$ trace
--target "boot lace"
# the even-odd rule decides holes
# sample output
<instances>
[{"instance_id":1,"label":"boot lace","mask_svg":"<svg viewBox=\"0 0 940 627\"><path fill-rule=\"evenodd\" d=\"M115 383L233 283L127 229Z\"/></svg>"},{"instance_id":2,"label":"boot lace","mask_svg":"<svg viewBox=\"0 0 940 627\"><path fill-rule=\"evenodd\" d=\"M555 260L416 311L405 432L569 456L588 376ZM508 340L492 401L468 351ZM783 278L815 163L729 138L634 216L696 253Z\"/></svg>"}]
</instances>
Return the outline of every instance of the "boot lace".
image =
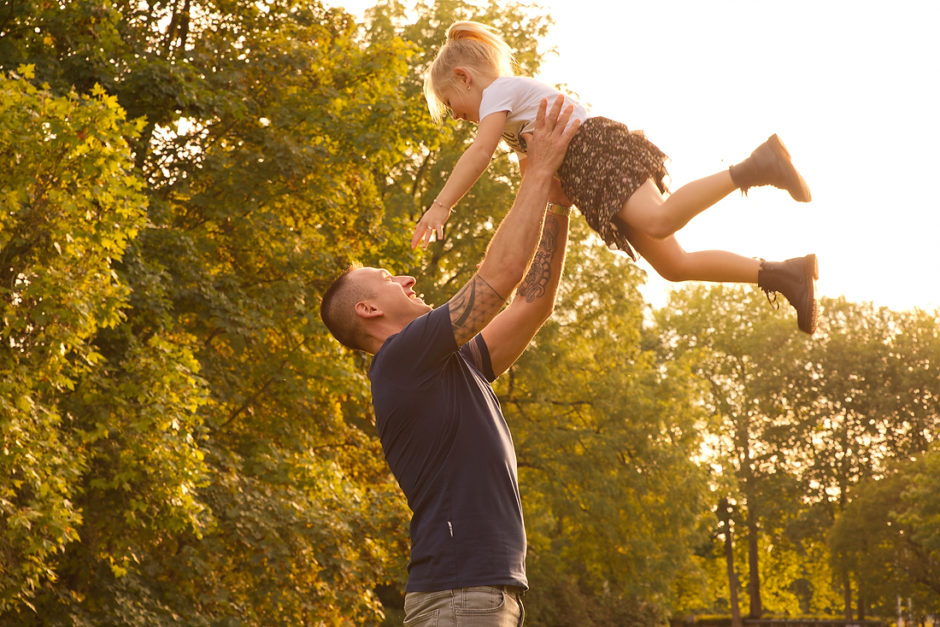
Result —
<instances>
[{"instance_id":1,"label":"boot lace","mask_svg":"<svg viewBox=\"0 0 940 627\"><path fill-rule=\"evenodd\" d=\"M780 305L778 298L778 293L774 290L763 287L761 288L764 292L767 299L770 304L775 310L779 311Z\"/></svg>"}]
</instances>

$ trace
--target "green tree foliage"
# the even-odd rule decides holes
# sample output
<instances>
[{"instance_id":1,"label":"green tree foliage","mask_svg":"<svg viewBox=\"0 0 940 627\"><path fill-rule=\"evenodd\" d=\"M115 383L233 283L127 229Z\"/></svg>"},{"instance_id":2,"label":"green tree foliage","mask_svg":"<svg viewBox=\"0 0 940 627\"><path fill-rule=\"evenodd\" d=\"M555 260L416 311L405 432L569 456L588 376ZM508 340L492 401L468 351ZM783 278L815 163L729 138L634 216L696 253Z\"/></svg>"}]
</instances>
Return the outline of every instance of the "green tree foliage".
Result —
<instances>
[{"instance_id":1,"label":"green tree foliage","mask_svg":"<svg viewBox=\"0 0 940 627\"><path fill-rule=\"evenodd\" d=\"M33 446L28 451L51 477L75 476L58 537L38 575L23 584L44 618L68 617L72 622L147 624L231 620L251 623L365 620L379 611L374 587L402 581L407 553L405 507L374 442L363 360L340 350L319 325L315 310L325 283L351 261L417 267L419 258L406 255L409 230L432 183L420 173L448 171L469 130L449 146L450 164L437 151L450 130L434 128L418 95L423 67L449 22L472 7L456 4L424 9L435 16L401 36L390 27L397 4L376 11L375 25L364 33L341 11L301 2L12 2L1 18L0 68L10 69L28 61L53 96L97 90L138 122L119 135L131 147L148 219L136 238L121 239L124 255L110 254L123 315L84 331L97 359L99 376L80 381L66 400L77 436L91 452L66 473ZM463 247L447 248L449 280L480 256L489 224L469 218L452 231L466 230ZM512 197L511 165L504 159L479 195L502 216ZM536 39L521 37L529 21L520 19L511 30L532 52ZM29 621L30 610L19 604L15 621ZM502 26L523 14L515 10L503 13ZM56 422L43 441L63 436ZM428 292L450 289L446 279ZM134 199L111 186L116 198ZM23 166L23 181L37 173ZM502 12L494 3L489 18Z\"/></svg>"},{"instance_id":2,"label":"green tree foliage","mask_svg":"<svg viewBox=\"0 0 940 627\"><path fill-rule=\"evenodd\" d=\"M0 174L3 207L0 216L0 308L0 432L2 436L0 507L0 611L31 604L35 591L55 578L56 559L89 520L80 505L98 481L100 487L133 495L140 488L143 473L156 480L153 494L137 495L125 514L185 524L194 513L192 499L179 490L192 487L198 472L177 471L174 464L190 461L194 448L178 439L190 432L199 391L183 361L180 369L152 381L150 372L126 401L164 404L168 411L158 416L146 409L123 413L128 429L121 438L146 452L146 460L112 450L119 472L106 477L96 472L104 457L111 456L99 442L119 426L109 420L108 407L93 398L102 385L113 385L109 363L95 342L96 336L123 323L129 289L115 272L115 264L145 221L146 202L124 137L133 137L139 130L127 121L115 98L97 88L84 97L71 92L59 96L29 82L35 68L24 65L19 74L0 76L0 154L5 165ZM135 371L146 370L147 361L172 350L164 337L154 336L147 345L137 347ZM127 556L122 547L101 548L100 556L118 568Z\"/></svg>"},{"instance_id":3,"label":"green tree foliage","mask_svg":"<svg viewBox=\"0 0 940 627\"><path fill-rule=\"evenodd\" d=\"M929 452L914 459L895 464L884 477L866 480L856 488L857 495L841 513L830 532L836 564L855 575L858 598L863 600L868 609L880 615L894 615L898 599L903 599L902 610L909 620L916 620L935 613L940 606L940 554L936 549L936 491L940 477L937 465L937 450L934 446Z\"/></svg>"},{"instance_id":4,"label":"green tree foliage","mask_svg":"<svg viewBox=\"0 0 940 627\"><path fill-rule=\"evenodd\" d=\"M807 340L793 332L792 321L770 309L760 291L722 286L710 288L698 286L674 293L668 305L657 315L667 355L692 356L695 362L695 376L702 383L704 407L711 417L706 426L709 461L717 472L716 485L732 503L737 503L737 547L746 548L747 564L744 593L749 602L749 616L759 617L765 609L765 590L761 588L761 536L774 534L783 529L793 513L785 507L799 496L798 485L785 462L798 437L798 422L793 419L802 410L790 400L803 382ZM778 600L766 609L782 611L779 592L771 594Z\"/></svg>"},{"instance_id":5,"label":"green tree foliage","mask_svg":"<svg viewBox=\"0 0 940 627\"><path fill-rule=\"evenodd\" d=\"M696 424L701 412L693 406L693 386L687 361L664 362L643 329L643 303L637 290L643 274L623 256L604 250L580 218L574 220L565 279L554 316L522 358L499 384L500 399L514 432L529 536L530 595L528 613L535 624L649 624L663 618L674 605L674 582L694 571L693 550L701 541L699 524L704 511L704 475L691 459L698 452L699 440Z\"/></svg>"},{"instance_id":6,"label":"green tree foliage","mask_svg":"<svg viewBox=\"0 0 940 627\"><path fill-rule=\"evenodd\" d=\"M310 3L88 1L72 3L14 3L3 16L2 68L30 60L53 94L84 93L98 85L115 112L118 104L141 125L109 137L111 144L131 144L137 180L144 180L149 218L113 269L125 291L81 301L114 300L82 335L94 349L100 375L77 383L66 401L78 442L92 450L54 444L62 430L56 415L37 414L50 425L40 442L74 465L60 472L35 443L28 451L47 474L74 479L80 487L51 491L61 497L51 546L33 533L37 556L66 551L37 565L45 578L19 581L44 619L82 623L167 624L230 621L258 624L358 620L376 616L378 602L372 590L389 577L397 577L406 528L403 504L374 443L362 364L327 339L315 312L324 283L353 258L382 259L381 245L404 251L404 232L387 241L376 185L411 144L396 116L404 107L397 87L411 52L400 39L364 46L349 15ZM105 190L121 202L144 209L142 196L91 175L65 189ZM39 139L21 143L37 154L18 174L34 181L44 162ZM127 229L107 231L107 219L91 221L124 247ZM20 604L15 622L29 621L30 609ZM114 130L102 120L94 134ZM21 292L15 272L7 284ZM4 116L5 127L16 128L16 119ZM12 396L25 407L25 390ZM125 305L122 318L109 310ZM71 202L63 192L54 204ZM83 220L84 206L70 222Z\"/></svg>"},{"instance_id":7,"label":"green tree foliage","mask_svg":"<svg viewBox=\"0 0 940 627\"><path fill-rule=\"evenodd\" d=\"M923 599L922 608L925 614L936 614L940 609L940 445L935 444L901 473L906 480L902 493L903 504L897 512L898 520L903 528L909 529L908 537L903 540L910 545L907 550L902 549L899 561L904 570L905 579L912 584L913 592Z\"/></svg>"},{"instance_id":8,"label":"green tree foliage","mask_svg":"<svg viewBox=\"0 0 940 627\"><path fill-rule=\"evenodd\" d=\"M360 27L344 11L301 0L45 0L2 4L0 25L0 380L0 625L373 624L400 599L408 556L408 510L374 436L366 359L338 347L317 319L319 299L328 282L352 261L419 276L418 289L429 302L442 303L471 275L518 185L517 166L503 153L456 209L443 242L413 253L408 247L412 228L472 138L473 128L450 121L434 126L421 95L424 71L453 20L474 18L497 26L515 50L519 73L535 73L548 18L522 5L380 1ZM643 272L603 248L575 214L567 271L555 317L496 388L516 440L529 539L529 620L536 624L648 624L675 612L719 607L724 561L715 506L723 496L734 502L739 566L750 558L751 600L774 612L832 608L830 559L875 604L887 583L863 579L857 530L888 518L909 535L880 535L893 556L916 545L919 558L891 571L927 609L938 555L936 452L924 454L936 434L940 383L936 315L890 313L834 300L814 341L796 334L789 316L773 313L756 291L684 289L651 325L638 291ZM894 471L902 493L881 489Z\"/></svg>"},{"instance_id":9,"label":"green tree foliage","mask_svg":"<svg viewBox=\"0 0 940 627\"><path fill-rule=\"evenodd\" d=\"M937 326L935 317L919 311L901 313L838 300L827 302L824 333L814 345L812 354L815 376L810 377L802 391L808 410L806 414L808 433L812 433L811 446L806 446L805 489L808 497L822 513L816 518L828 527L855 498L867 496L857 486L870 486L869 480L884 476L894 464L924 452L940 427L940 411ZM845 615L866 615L868 569L843 558L836 552Z\"/></svg>"},{"instance_id":10,"label":"green tree foliage","mask_svg":"<svg viewBox=\"0 0 940 627\"><path fill-rule=\"evenodd\" d=\"M855 609L862 615L869 608L890 614L899 594L917 599L917 607L927 612L936 607L937 556L921 543L930 537L932 526L919 512L929 511L931 499L925 494L936 487L937 477L931 471L935 454L927 452L940 426L940 371L937 366L940 347L936 317L919 310L901 313L834 302L841 326L827 344L827 358L847 376L817 392L831 410L819 427L829 429L828 446L820 452L829 460L820 466L819 482L826 481L837 505L833 514L833 559L843 574L843 586L852 585L856 592ZM845 369L845 361L859 362L850 369ZM872 561L882 565L871 569Z\"/></svg>"},{"instance_id":11,"label":"green tree foliage","mask_svg":"<svg viewBox=\"0 0 940 627\"><path fill-rule=\"evenodd\" d=\"M492 2L480 4L448 0L433 3L415 3L407 9L402 2L379 2L367 15L367 39L375 45L399 38L405 41L414 54L409 61L409 72L400 82L402 132L406 133L421 147L409 153L385 172L387 176L379 186L386 212L387 232L399 232L410 240L414 225L442 188L458 159L473 140L475 128L469 124L447 119L440 127L431 120L423 94L424 75L446 37L446 29L456 20L471 19L490 24L499 30L513 50L517 73L533 74L540 64L539 37L545 34L549 20L521 5ZM416 287L428 302L441 303L447 300L474 272L497 225L511 205L519 182L518 168L507 148L501 146L486 172L456 207L448 222L443 240L410 260L397 248L391 255L396 268L401 268L403 261L411 261L408 270L426 279Z\"/></svg>"},{"instance_id":12,"label":"green tree foliage","mask_svg":"<svg viewBox=\"0 0 940 627\"><path fill-rule=\"evenodd\" d=\"M497 382L497 391L513 430L520 466L520 480L530 545L528 568L532 593L527 596L527 615L536 624L576 624L583 621L614 624L646 623L666 614L673 601L671 584L692 569L688 548L695 542L703 483L700 471L689 461L697 446L686 365L663 365L654 351L642 348L642 300L636 289L643 277L636 267L604 249L576 216L565 279L555 315L564 325L549 323L520 361ZM415 105L415 134L423 139L423 153L400 163L382 193L389 216L398 216L409 230L441 188L454 165L473 137L473 127L448 120L440 129L430 125L422 93L424 71L445 39L446 28L457 19L474 19L494 25L513 47L518 73L533 74L539 65L538 37L545 32L547 21L516 6L493 3L477 7L454 1L417 6L410 20L399 3L381 3L370 12L369 36L374 40L398 34L418 51L403 89ZM517 167L505 152L496 155L487 172L458 205L450 219L443 242L432 244L417 260L418 290L431 302L443 302L472 274L494 229L512 203L518 183Z\"/></svg>"},{"instance_id":13,"label":"green tree foliage","mask_svg":"<svg viewBox=\"0 0 940 627\"><path fill-rule=\"evenodd\" d=\"M814 338L793 334L789 317L771 312L758 291L702 287L679 291L658 318L668 345L679 354L699 352L698 373L707 382L705 406L713 417L708 441L720 472L733 478L727 495L739 503L737 525L750 546L737 560L747 564L750 586L744 591L751 596L759 588L761 609L779 613L839 613L864 617L870 606L886 613L892 600L881 592L901 578L913 586L914 575L898 571L887 552L878 553L879 533L894 505L881 497L895 492L877 482L907 460L923 453L934 439L940 417L936 315L918 311L901 313L838 300L822 300L824 315L820 330ZM918 489L931 483L925 476L916 474Z\"/></svg>"}]
</instances>

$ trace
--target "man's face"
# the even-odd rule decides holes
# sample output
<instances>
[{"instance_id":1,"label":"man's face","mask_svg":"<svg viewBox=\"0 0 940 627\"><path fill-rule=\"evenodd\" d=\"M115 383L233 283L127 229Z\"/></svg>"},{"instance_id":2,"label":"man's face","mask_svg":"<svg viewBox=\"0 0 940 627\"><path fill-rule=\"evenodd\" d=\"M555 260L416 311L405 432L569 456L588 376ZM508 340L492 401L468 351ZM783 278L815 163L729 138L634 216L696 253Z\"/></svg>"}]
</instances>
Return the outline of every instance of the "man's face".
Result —
<instances>
[{"instance_id":1,"label":"man's face","mask_svg":"<svg viewBox=\"0 0 940 627\"><path fill-rule=\"evenodd\" d=\"M383 269L364 267L353 271L352 280L361 281L367 293L373 295L365 300L382 311L385 316L407 323L432 309L412 289L416 282L413 276L395 276Z\"/></svg>"}]
</instances>

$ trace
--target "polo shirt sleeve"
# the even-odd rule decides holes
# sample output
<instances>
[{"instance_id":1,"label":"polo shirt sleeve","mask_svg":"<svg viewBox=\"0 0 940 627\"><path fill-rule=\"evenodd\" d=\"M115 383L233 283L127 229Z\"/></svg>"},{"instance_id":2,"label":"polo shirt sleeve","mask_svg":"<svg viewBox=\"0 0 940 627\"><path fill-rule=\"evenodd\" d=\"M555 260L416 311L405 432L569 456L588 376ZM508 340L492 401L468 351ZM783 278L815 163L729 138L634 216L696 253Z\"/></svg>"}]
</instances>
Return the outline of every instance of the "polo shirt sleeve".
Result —
<instances>
[{"instance_id":1,"label":"polo shirt sleeve","mask_svg":"<svg viewBox=\"0 0 940 627\"><path fill-rule=\"evenodd\" d=\"M461 347L460 351L463 357L479 371L488 382L492 383L496 378L492 368L491 360L488 349L482 334L478 334L463 346Z\"/></svg>"}]
</instances>

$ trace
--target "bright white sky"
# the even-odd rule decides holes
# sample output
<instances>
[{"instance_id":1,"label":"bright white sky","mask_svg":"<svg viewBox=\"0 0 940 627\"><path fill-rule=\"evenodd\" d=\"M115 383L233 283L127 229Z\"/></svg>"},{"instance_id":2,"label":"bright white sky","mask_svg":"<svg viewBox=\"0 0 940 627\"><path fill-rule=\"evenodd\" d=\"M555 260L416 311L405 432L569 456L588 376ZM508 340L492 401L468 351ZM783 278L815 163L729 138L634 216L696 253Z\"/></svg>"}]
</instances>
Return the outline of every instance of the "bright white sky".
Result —
<instances>
[{"instance_id":1,"label":"bright white sky","mask_svg":"<svg viewBox=\"0 0 940 627\"><path fill-rule=\"evenodd\" d=\"M785 191L755 187L745 199L736 193L696 218L676 235L686 250L726 249L748 256L779 260L815 251L820 261L819 294L895 308L940 308L940 201L931 186L940 176L940 4L934 0L798 0L763 2L744 0L661 0L640 2L600 0L542 0L538 3L556 21L542 48L552 50L538 79L567 85L595 114L610 117L642 131L670 156L671 188L737 163L772 133L779 133L814 194L811 204L795 203ZM644 261L650 279L645 295L654 306L663 305L668 287ZM334 0L356 15L375 3L367 0Z\"/></svg>"}]
</instances>

